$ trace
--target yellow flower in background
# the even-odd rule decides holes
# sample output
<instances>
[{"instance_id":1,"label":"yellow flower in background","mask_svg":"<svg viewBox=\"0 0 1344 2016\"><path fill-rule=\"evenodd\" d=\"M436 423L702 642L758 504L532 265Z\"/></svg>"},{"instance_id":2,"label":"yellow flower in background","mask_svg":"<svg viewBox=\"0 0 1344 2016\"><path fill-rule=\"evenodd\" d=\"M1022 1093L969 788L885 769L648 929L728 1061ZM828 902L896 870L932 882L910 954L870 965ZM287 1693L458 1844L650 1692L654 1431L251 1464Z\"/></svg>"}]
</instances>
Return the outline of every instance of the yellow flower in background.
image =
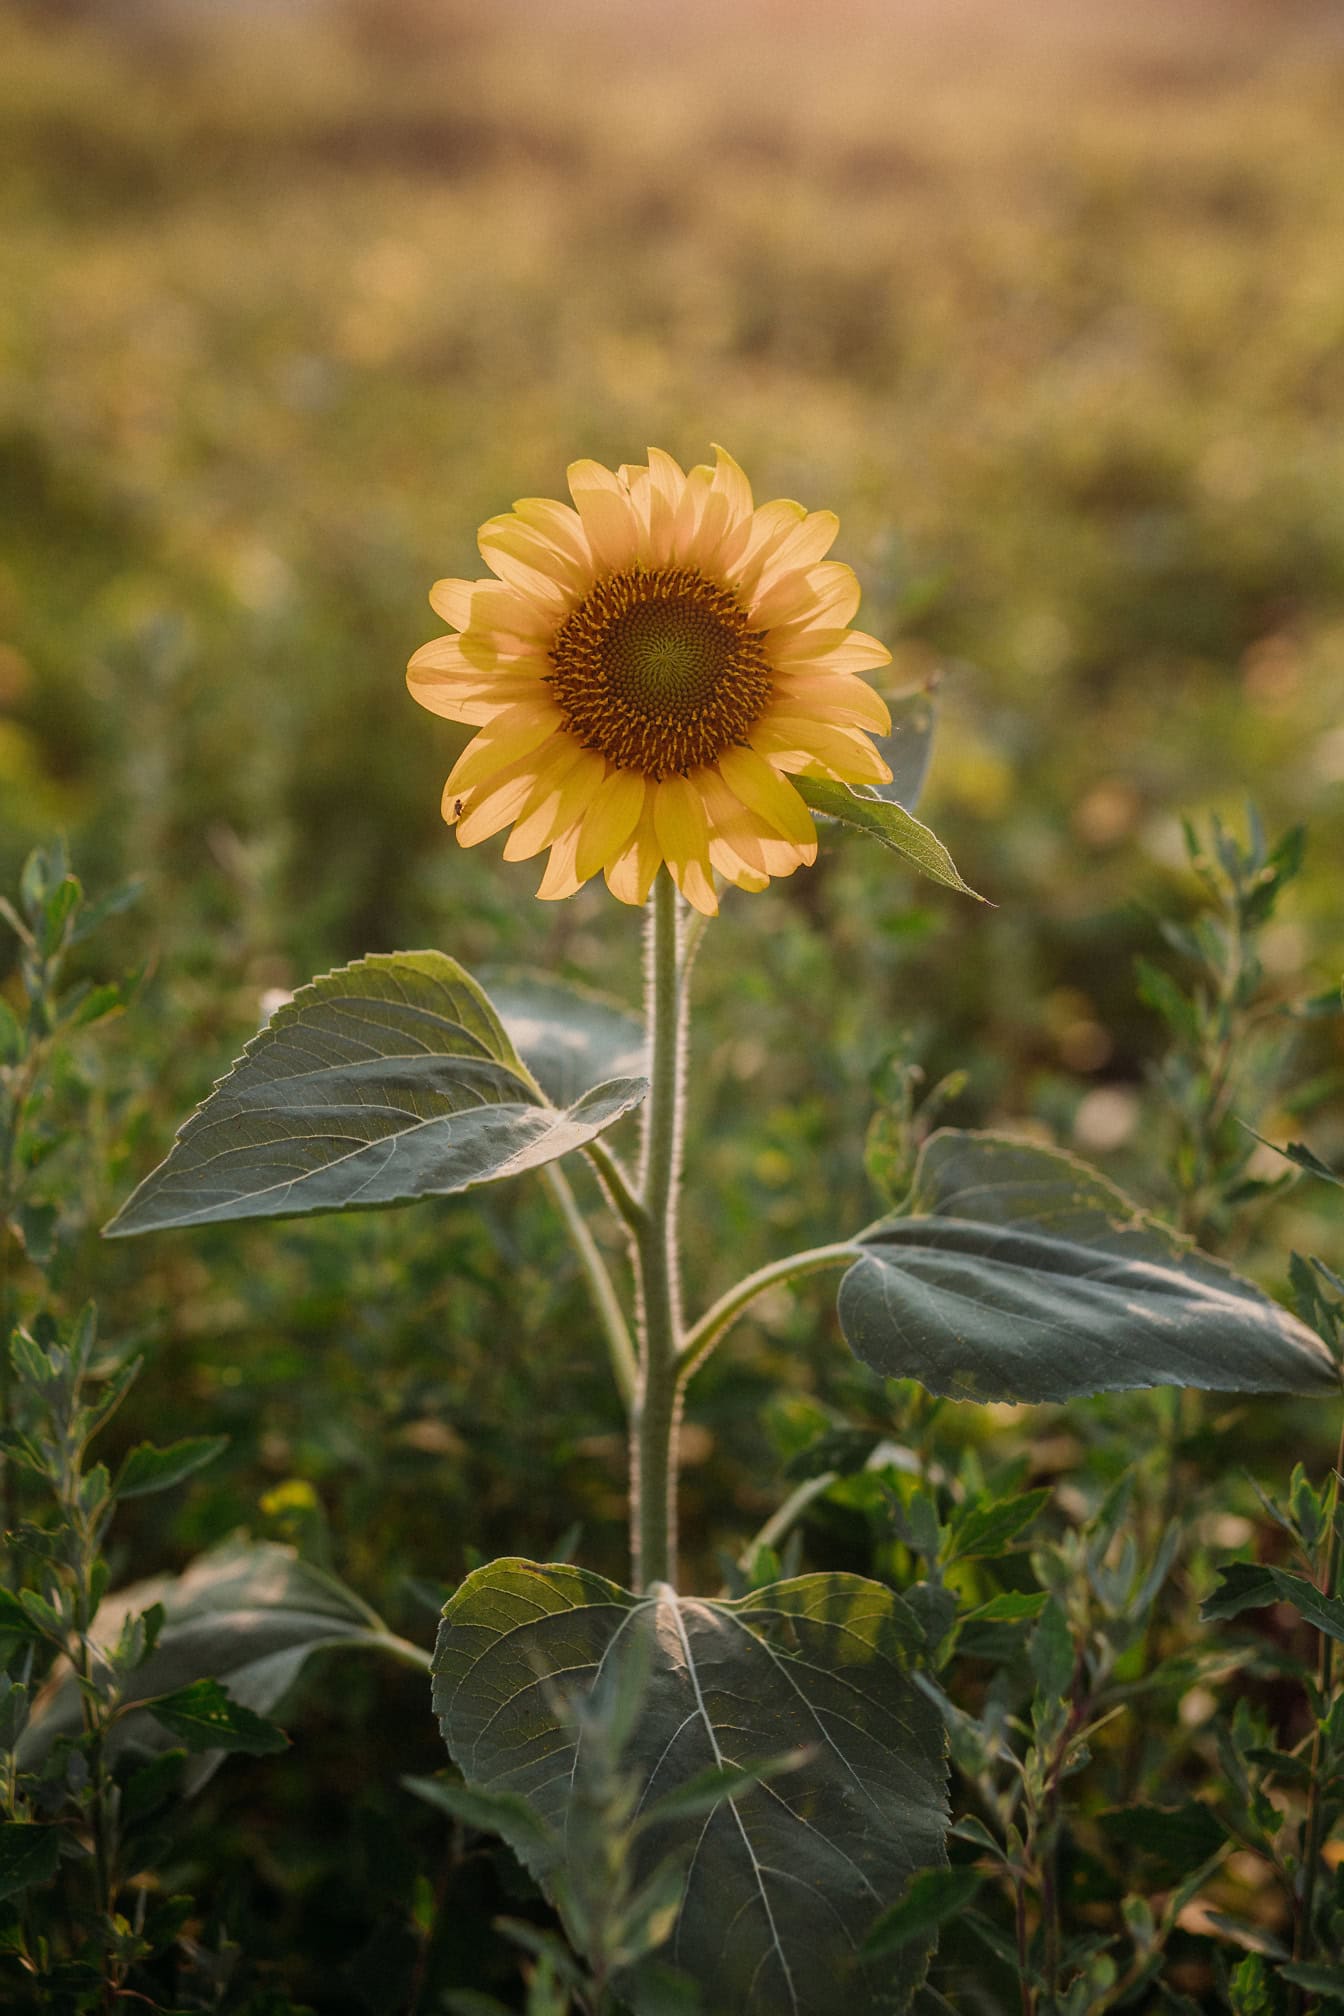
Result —
<instances>
[{"instance_id":1,"label":"yellow flower in background","mask_svg":"<svg viewBox=\"0 0 1344 2016\"><path fill-rule=\"evenodd\" d=\"M717 464L684 471L665 452L649 449L649 464L608 469L582 460L567 471L574 505L527 498L480 528L479 548L491 576L436 582L429 600L455 633L425 644L409 662L408 683L415 700L434 713L479 727L444 787L443 815L468 847L512 825L504 858L518 861L551 850L537 895L547 900L571 895L600 869L620 901L641 905L663 861L686 899L707 915L718 909L712 872L754 891L816 859L813 819L790 774L865 784L889 782L890 771L869 737L890 729L887 705L859 675L890 661L879 641L849 628L861 595L851 568L825 559L839 528L836 516L781 499L755 507L748 480L733 459L716 447Z\"/></svg>"}]
</instances>

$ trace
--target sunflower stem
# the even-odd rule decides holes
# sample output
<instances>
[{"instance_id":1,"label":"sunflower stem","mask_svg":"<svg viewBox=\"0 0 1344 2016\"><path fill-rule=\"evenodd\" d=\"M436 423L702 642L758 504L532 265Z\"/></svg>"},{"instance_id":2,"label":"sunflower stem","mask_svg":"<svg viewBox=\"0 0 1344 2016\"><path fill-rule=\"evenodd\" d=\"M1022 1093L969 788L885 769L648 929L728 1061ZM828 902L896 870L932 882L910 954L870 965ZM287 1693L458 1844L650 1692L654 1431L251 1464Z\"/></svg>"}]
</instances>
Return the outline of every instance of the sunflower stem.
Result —
<instances>
[{"instance_id":1,"label":"sunflower stem","mask_svg":"<svg viewBox=\"0 0 1344 2016\"><path fill-rule=\"evenodd\" d=\"M669 873L662 867L655 882L646 942L646 997L651 1085L645 1108L640 1183L643 1222L636 1233L634 1247L639 1294L640 1361L631 1428L631 1514L634 1584L640 1589L655 1581L674 1582L676 1563L676 1446L682 1394L678 1367L681 1321L676 1237L686 1045L687 995L680 957L681 905Z\"/></svg>"}]
</instances>

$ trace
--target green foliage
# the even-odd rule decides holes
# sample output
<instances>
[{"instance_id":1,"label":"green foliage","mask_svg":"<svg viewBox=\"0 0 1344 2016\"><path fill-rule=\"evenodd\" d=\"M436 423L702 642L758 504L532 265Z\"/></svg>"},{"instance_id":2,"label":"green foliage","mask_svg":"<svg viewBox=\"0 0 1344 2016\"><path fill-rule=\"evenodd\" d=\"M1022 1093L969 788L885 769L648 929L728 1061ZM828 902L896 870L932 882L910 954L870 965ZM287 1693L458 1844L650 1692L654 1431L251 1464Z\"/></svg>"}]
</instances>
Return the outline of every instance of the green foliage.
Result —
<instances>
[{"instance_id":1,"label":"green foliage","mask_svg":"<svg viewBox=\"0 0 1344 2016\"><path fill-rule=\"evenodd\" d=\"M565 1110L551 1107L527 1075L489 999L455 961L433 952L367 959L316 980L278 1010L204 1106L186 1123L170 1156L147 1178L107 1229L111 1237L254 1216L270 1217L401 1203L426 1195L446 1195L539 1166L585 1145L639 1103L646 1088L642 1078L623 1078L590 1087Z\"/></svg>"},{"instance_id":2,"label":"green foliage","mask_svg":"<svg viewBox=\"0 0 1344 2016\"><path fill-rule=\"evenodd\" d=\"M1076 1159L1024 1143L945 1130L922 1150L905 1216L884 1221L857 1241L860 1258L841 1284L839 1310L846 1335L859 1358L886 1376L915 1376L933 1391L959 1399L1060 1400L1086 1393L1167 1383L1235 1390L1325 1393L1339 1390L1339 1371L1320 1339L1251 1284L1192 1250Z\"/></svg>"},{"instance_id":3,"label":"green foliage","mask_svg":"<svg viewBox=\"0 0 1344 2016\"><path fill-rule=\"evenodd\" d=\"M884 1895L942 1856L944 1762L938 1719L908 1678L924 1638L916 1618L893 1593L855 1577L815 1576L775 1585L725 1604L684 1599L662 1584L641 1599L588 1572L504 1560L474 1573L446 1607L435 1656L435 1703L447 1744L473 1795L509 1789L491 1817L533 1872L554 1891L576 1944L617 1974L638 2012L650 2007L638 1958L598 1947L591 1924L574 1907L575 1885L611 1837L586 1825L589 1726L579 1705L591 1694L624 1700L601 1760L629 1784L626 1821L641 1815L626 1878L649 1903L671 1957L711 1997L748 2011L826 2010L842 1973L855 2009L894 2009L921 1979L929 1943L910 1932L899 1968L850 1970L848 1961ZM797 1753L781 1777L761 1769Z\"/></svg>"},{"instance_id":4,"label":"green foliage","mask_svg":"<svg viewBox=\"0 0 1344 2016\"><path fill-rule=\"evenodd\" d=\"M803 777L797 780L797 789L813 810L844 826L850 827L876 840L911 863L922 874L944 886L975 897L975 893L958 872L946 847L897 800L879 795L879 787L849 785L825 779Z\"/></svg>"}]
</instances>

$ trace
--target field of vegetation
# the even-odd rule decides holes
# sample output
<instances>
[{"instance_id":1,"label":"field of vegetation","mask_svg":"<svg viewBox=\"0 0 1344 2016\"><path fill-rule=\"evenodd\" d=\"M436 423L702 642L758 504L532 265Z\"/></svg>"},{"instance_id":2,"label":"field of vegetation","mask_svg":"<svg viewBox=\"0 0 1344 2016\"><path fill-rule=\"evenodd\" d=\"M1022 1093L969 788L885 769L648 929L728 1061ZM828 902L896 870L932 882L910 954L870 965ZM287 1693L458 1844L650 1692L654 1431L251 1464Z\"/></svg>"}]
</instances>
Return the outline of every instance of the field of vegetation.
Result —
<instances>
[{"instance_id":1,"label":"field of vegetation","mask_svg":"<svg viewBox=\"0 0 1344 2016\"><path fill-rule=\"evenodd\" d=\"M13 1119L25 1054L2 1018L1 1318L48 1343L96 1301L91 1387L133 1356L144 1368L94 1452L113 1468L139 1443L228 1437L171 1495L128 1492L103 1545L112 1587L172 1573L244 1532L341 1579L405 1642L430 1649L441 1602L497 1554L626 1574L625 1421L583 1279L547 1190L528 1180L384 1211L101 1240L99 1231L288 990L364 954L440 948L482 978L534 967L639 1005L640 930L597 880L564 904L535 903L536 868L456 846L438 796L465 734L408 699L404 661L434 630L428 584L477 571L475 527L519 496L563 496L566 464L731 450L763 496L835 509L893 693L930 692L937 722L921 810L991 910L919 879L893 855L829 828L815 869L725 902L697 962L683 1269L696 1309L778 1254L871 1222L906 1188L924 1094L950 1077L937 1121L1071 1151L1282 1301L1294 1252L1344 1274L1342 1196L1247 1132L1344 1164L1344 28L1325 0L1047 3L644 0L323 0L267 6L0 0L0 887L48 955L66 944L28 857L62 836L90 904L139 884L67 952L61 984L119 985L44 1041L23 1138ZM952 1813L981 1827L952 1840L953 1874L977 1871L979 1931L941 1891L900 1952L947 1919L922 2009L1276 2015L1344 2007L1344 1709L1324 1738L1344 1596L1322 1622L1287 1599L1200 1616L1228 1562L1338 1576L1328 1547L1339 1402L1162 1388L1033 1407L944 1403L851 1357L825 1279L763 1296L694 1386L681 1451L685 1583L737 1593L784 1571L853 1571L995 1611L937 1669L954 1703ZM87 1806L71 1821L67 1860L30 1886L0 1840L0 2001L15 2008L363 2012L624 2010L621 1990L568 1971L550 1907L491 1833L404 1786L448 1769L420 1669L372 1650L315 1656L275 1710L291 1748L228 1758L128 1866L116 1933L87 1903ZM1035 1597L1050 1590L1096 1680L1041 1786L1005 1793L994 1744L1028 1745L1025 1701L1055 1679ZM0 1013L23 1025L36 980L0 921ZM50 1527L49 1486L15 1457L4 1515ZM958 1507L1014 1506L959 1558ZM803 1481L833 1475L761 1549L752 1540ZM1303 1945L1304 1841L1322 1869ZM2 1608L0 1650L33 1658Z\"/></svg>"}]
</instances>

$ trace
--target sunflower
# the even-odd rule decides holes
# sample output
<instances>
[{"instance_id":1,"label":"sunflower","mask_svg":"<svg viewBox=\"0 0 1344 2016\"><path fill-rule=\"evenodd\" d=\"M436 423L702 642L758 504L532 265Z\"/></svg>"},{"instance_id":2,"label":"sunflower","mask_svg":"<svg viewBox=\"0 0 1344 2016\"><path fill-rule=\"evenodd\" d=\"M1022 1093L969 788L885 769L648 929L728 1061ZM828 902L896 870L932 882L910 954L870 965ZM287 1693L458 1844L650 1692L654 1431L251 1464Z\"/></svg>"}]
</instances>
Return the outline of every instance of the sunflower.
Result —
<instances>
[{"instance_id":1,"label":"sunflower","mask_svg":"<svg viewBox=\"0 0 1344 2016\"><path fill-rule=\"evenodd\" d=\"M440 580L430 592L431 605L454 632L425 644L411 659L407 679L415 700L436 714L479 728L446 780L442 814L467 847L511 826L504 858L519 861L550 849L538 896L567 897L600 870L618 900L641 906L663 862L684 896L706 915L717 911L714 874L754 891L816 859L813 819L790 774L864 785L889 781L890 771L869 737L889 731L887 705L859 675L890 661L878 640L849 628L861 595L851 568L826 560L839 520L782 498L756 507L746 476L729 455L716 447L716 465L683 470L661 450L650 449L648 464L611 471L590 460L567 471L573 505L529 497L480 528L478 549L492 573L480 581Z\"/></svg>"}]
</instances>

